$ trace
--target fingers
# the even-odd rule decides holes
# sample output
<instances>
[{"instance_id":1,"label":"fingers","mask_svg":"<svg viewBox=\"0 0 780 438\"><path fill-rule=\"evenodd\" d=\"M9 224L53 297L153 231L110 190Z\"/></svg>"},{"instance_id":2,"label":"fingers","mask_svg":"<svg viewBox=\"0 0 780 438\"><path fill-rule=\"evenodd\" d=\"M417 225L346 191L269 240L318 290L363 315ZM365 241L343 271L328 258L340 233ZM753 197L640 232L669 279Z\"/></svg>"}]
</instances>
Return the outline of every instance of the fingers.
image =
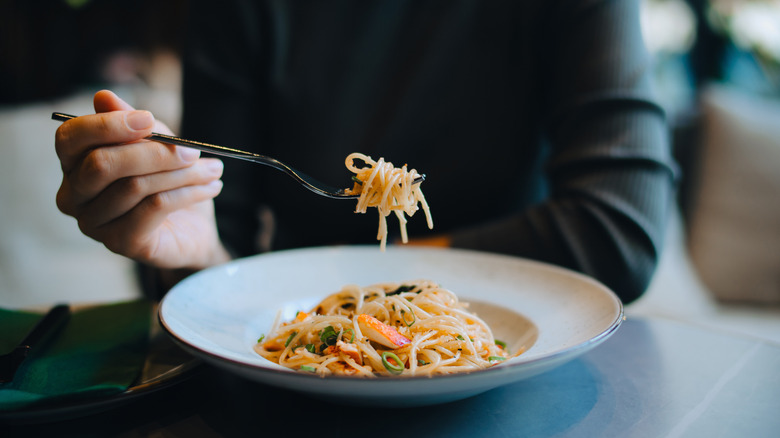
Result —
<instances>
[{"instance_id":1,"label":"fingers","mask_svg":"<svg viewBox=\"0 0 780 438\"><path fill-rule=\"evenodd\" d=\"M156 121L150 112L135 109L110 91L102 90L95 94L94 103L96 114L83 116L64 122L58 129L55 136L55 148L64 172L67 173L94 148L111 145L124 144L140 140L149 136L155 129L161 132L170 133L169 129L163 124Z\"/></svg>"},{"instance_id":2,"label":"fingers","mask_svg":"<svg viewBox=\"0 0 780 438\"><path fill-rule=\"evenodd\" d=\"M222 180L216 180L206 185L189 186L150 195L126 214L107 224L90 231L94 234L90 236L102 242L108 249L136 260L151 261L157 264L172 262L160 258L158 252L169 250L175 243L165 239L177 235L188 236L192 239L203 238L196 230L170 228L187 228L187 221L175 220L177 215L187 215L187 208L196 208L205 201L211 200L219 194L222 188ZM202 256L195 254L186 254L189 258Z\"/></svg>"},{"instance_id":3,"label":"fingers","mask_svg":"<svg viewBox=\"0 0 780 438\"><path fill-rule=\"evenodd\" d=\"M96 93L93 100L94 107L96 113L102 113L116 111L133 111L135 108L123 100L110 90L101 90ZM173 135L173 132L164 124L156 120L153 128L156 132Z\"/></svg>"},{"instance_id":4,"label":"fingers","mask_svg":"<svg viewBox=\"0 0 780 438\"><path fill-rule=\"evenodd\" d=\"M196 162L200 155L196 150L144 140L156 127L163 131L170 131L162 124L155 124L155 118L147 111L137 111L109 90L103 90L95 94L94 103L97 114L84 116L63 123L57 131L55 147L62 166L64 177L57 199L58 206L64 213L75 216L84 205L114 183L125 178L147 175L185 168Z\"/></svg>"},{"instance_id":5,"label":"fingers","mask_svg":"<svg viewBox=\"0 0 780 438\"><path fill-rule=\"evenodd\" d=\"M211 184L222 176L223 165L220 160L203 158L189 167L172 171L124 178L113 183L93 199L86 203L78 212L80 227L87 230L98 228L126 214L150 196L159 193L171 191L186 187Z\"/></svg>"},{"instance_id":6,"label":"fingers","mask_svg":"<svg viewBox=\"0 0 780 438\"><path fill-rule=\"evenodd\" d=\"M94 98L95 114L78 117L62 124L56 132L55 148L62 165L63 180L57 195L57 205L62 212L76 218L81 232L105 245L108 249L128 257L162 266L205 266L213 249L220 247L211 200L221 192L222 163L215 158L200 158L200 151L166 144L146 139L153 131L171 133L165 125L156 121L151 113L134 109L112 92L105 90L97 93Z\"/></svg>"},{"instance_id":7,"label":"fingers","mask_svg":"<svg viewBox=\"0 0 780 438\"><path fill-rule=\"evenodd\" d=\"M116 181L130 177L147 175L180 169L191 166L196 162L200 155L199 151L188 148L177 148L173 146L151 141L141 141L129 144L107 147L97 148L88 152L84 159L74 164L70 172L66 174L64 185L68 185L71 206L76 207L92 199Z\"/></svg>"},{"instance_id":8,"label":"fingers","mask_svg":"<svg viewBox=\"0 0 780 438\"><path fill-rule=\"evenodd\" d=\"M55 136L55 148L62 165L63 172L69 173L78 162L91 150L99 146L122 144L140 140L150 135L154 125L154 117L149 111L116 111L112 112L81 116L63 123L57 130Z\"/></svg>"},{"instance_id":9,"label":"fingers","mask_svg":"<svg viewBox=\"0 0 780 438\"><path fill-rule=\"evenodd\" d=\"M109 90L102 90L97 92L93 98L93 103L96 113L101 113L115 111L132 111L134 108L116 95L116 94Z\"/></svg>"}]
</instances>

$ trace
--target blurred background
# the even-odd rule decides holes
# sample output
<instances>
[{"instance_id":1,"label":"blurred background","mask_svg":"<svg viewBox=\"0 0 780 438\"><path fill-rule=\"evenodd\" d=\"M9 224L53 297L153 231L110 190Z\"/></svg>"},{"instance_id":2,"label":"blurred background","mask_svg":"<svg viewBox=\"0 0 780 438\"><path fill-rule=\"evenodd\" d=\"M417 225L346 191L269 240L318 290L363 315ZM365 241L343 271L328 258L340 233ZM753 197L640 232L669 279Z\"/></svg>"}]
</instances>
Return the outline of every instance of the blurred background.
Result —
<instances>
[{"instance_id":1,"label":"blurred background","mask_svg":"<svg viewBox=\"0 0 780 438\"><path fill-rule=\"evenodd\" d=\"M651 53L658 95L667 112L675 154L683 170L678 202L659 271L645 296L626 308L627 315L648 315L683 319L780 342L780 0L642 0L641 26ZM55 195L62 177L54 148L54 133L59 123L49 119L53 111L81 114L92 112L91 99L95 91L109 87L134 106L150 110L175 131L179 127L181 70L179 59L186 0L167 0L123 2L104 0L0 0L0 251L0 306L11 308L46 306L56 301L81 302L108 302L139 296L132 263L80 234L75 221L56 210Z\"/></svg>"}]
</instances>

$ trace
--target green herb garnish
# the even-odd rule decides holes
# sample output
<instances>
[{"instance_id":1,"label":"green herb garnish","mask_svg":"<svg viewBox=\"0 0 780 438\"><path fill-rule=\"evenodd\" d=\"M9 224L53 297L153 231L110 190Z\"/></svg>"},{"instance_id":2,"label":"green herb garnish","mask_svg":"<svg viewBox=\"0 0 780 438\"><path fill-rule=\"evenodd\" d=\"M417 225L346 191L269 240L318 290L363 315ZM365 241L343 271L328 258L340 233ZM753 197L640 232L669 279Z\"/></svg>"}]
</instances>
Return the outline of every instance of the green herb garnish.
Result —
<instances>
[{"instance_id":1,"label":"green herb garnish","mask_svg":"<svg viewBox=\"0 0 780 438\"><path fill-rule=\"evenodd\" d=\"M409 313L411 313L411 318L412 316L411 322L408 321L405 315L407 313L402 308L401 313L403 322L405 323L407 327L411 327L416 321L416 316L412 309L410 307L409 309Z\"/></svg>"},{"instance_id":2,"label":"green herb garnish","mask_svg":"<svg viewBox=\"0 0 780 438\"><path fill-rule=\"evenodd\" d=\"M332 326L328 326L322 330L320 334L320 340L325 344L329 346L335 345L338 337L338 335L335 330Z\"/></svg>"},{"instance_id":3,"label":"green herb garnish","mask_svg":"<svg viewBox=\"0 0 780 438\"><path fill-rule=\"evenodd\" d=\"M293 339L297 334L297 332L292 332L286 341L284 345L286 347L288 346Z\"/></svg>"},{"instance_id":4,"label":"green herb garnish","mask_svg":"<svg viewBox=\"0 0 780 438\"><path fill-rule=\"evenodd\" d=\"M417 286L415 285L402 285L393 291L386 293L386 296L396 295L401 293L413 291Z\"/></svg>"},{"instance_id":5,"label":"green herb garnish","mask_svg":"<svg viewBox=\"0 0 780 438\"><path fill-rule=\"evenodd\" d=\"M402 373L404 369L404 365L398 357L398 356L391 352L386 351L381 354L383 366L392 374L397 375Z\"/></svg>"}]
</instances>

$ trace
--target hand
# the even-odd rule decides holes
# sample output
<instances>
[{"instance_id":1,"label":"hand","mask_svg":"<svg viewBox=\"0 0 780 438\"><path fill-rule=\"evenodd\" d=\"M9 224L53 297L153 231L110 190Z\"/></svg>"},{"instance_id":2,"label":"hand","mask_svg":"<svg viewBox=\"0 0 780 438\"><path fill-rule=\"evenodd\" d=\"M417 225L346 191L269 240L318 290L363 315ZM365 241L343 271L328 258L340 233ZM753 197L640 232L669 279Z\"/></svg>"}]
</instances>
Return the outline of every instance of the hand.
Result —
<instances>
[{"instance_id":1,"label":"hand","mask_svg":"<svg viewBox=\"0 0 780 438\"><path fill-rule=\"evenodd\" d=\"M75 218L83 234L103 243L111 251L159 268L178 268L201 269L230 259L219 240L212 199L221 192L222 161L211 158L200 158L200 153L193 149L144 140L153 131L171 134L169 129L158 121L147 111L136 111L112 92L103 90L94 95L95 114L79 117L65 122L57 129L55 146L63 171L63 180L57 195L57 206L62 212Z\"/></svg>"}]
</instances>

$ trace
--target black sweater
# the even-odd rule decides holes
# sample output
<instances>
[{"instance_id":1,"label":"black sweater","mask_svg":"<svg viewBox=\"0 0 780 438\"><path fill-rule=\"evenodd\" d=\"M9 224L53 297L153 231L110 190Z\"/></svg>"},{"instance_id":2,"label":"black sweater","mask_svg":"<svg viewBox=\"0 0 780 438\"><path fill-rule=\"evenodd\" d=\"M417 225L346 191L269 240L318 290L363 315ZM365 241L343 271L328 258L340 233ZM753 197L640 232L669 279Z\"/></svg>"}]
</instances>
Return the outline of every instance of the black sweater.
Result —
<instances>
[{"instance_id":1,"label":"black sweater","mask_svg":"<svg viewBox=\"0 0 780 438\"><path fill-rule=\"evenodd\" d=\"M638 1L474 0L233 1L191 3L189 36L185 58L183 136L271 155L333 186L351 185L343 160L353 151L401 165L405 163L428 176L422 187L431 208L436 228L429 232L422 211L408 220L411 238L451 233L454 246L528 257L585 272L611 287L626 303L642 294L654 272L664 235L667 212L673 197L674 165L669 148L664 113L654 101L651 88L651 60L644 48L638 18ZM216 200L218 224L223 241L239 256L291 247L375 242L378 220L374 208L366 215L354 214L354 202L326 199L309 192L277 170L226 159L223 192ZM398 233L393 216L387 218L392 240Z\"/></svg>"}]
</instances>

